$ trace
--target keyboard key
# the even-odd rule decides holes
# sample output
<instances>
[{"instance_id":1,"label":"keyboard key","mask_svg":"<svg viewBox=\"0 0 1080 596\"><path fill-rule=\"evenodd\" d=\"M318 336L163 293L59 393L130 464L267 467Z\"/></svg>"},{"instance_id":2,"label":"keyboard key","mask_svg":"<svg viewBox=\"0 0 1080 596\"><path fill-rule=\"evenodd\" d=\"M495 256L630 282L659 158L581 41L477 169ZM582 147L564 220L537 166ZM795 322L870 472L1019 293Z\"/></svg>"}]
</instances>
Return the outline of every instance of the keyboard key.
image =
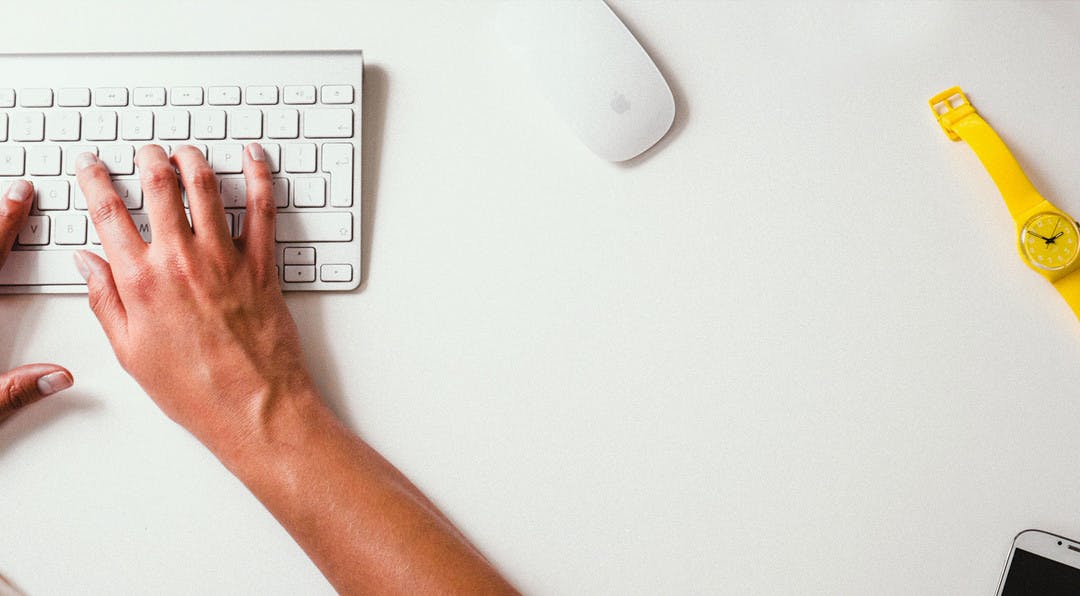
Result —
<instances>
[{"instance_id":1,"label":"keyboard key","mask_svg":"<svg viewBox=\"0 0 1080 596\"><path fill-rule=\"evenodd\" d=\"M48 244L50 236L50 219L46 216L29 216L24 228L18 235L18 243L25 246L39 246Z\"/></svg>"},{"instance_id":2,"label":"keyboard key","mask_svg":"<svg viewBox=\"0 0 1080 596\"><path fill-rule=\"evenodd\" d=\"M157 113L157 130L158 138L164 140L187 140L190 136L190 114L185 110L162 110Z\"/></svg>"},{"instance_id":3,"label":"keyboard key","mask_svg":"<svg viewBox=\"0 0 1080 596\"><path fill-rule=\"evenodd\" d=\"M134 148L130 145L107 145L100 148L99 157L112 175L129 175L134 174Z\"/></svg>"},{"instance_id":4,"label":"keyboard key","mask_svg":"<svg viewBox=\"0 0 1080 596\"><path fill-rule=\"evenodd\" d=\"M129 210L137 209L141 209L143 201L141 185L140 181L136 179L114 179L113 185L118 195Z\"/></svg>"},{"instance_id":5,"label":"keyboard key","mask_svg":"<svg viewBox=\"0 0 1080 596\"><path fill-rule=\"evenodd\" d=\"M74 265L72 250L47 250L43 251L12 251L0 272L0 285L74 285L85 284Z\"/></svg>"},{"instance_id":6,"label":"keyboard key","mask_svg":"<svg viewBox=\"0 0 1080 596\"><path fill-rule=\"evenodd\" d=\"M257 109L240 109L230 111L227 119L229 131L229 136L234 139L257 139L262 137L262 112Z\"/></svg>"},{"instance_id":7,"label":"keyboard key","mask_svg":"<svg viewBox=\"0 0 1080 596\"><path fill-rule=\"evenodd\" d=\"M323 145L322 171L330 174L330 205L336 207L351 207L353 202L353 148L351 144L345 143L328 143Z\"/></svg>"},{"instance_id":8,"label":"keyboard key","mask_svg":"<svg viewBox=\"0 0 1080 596\"><path fill-rule=\"evenodd\" d=\"M220 144L211 147L210 160L212 166L215 172L220 174L235 173L242 173L242 157L243 147L238 144Z\"/></svg>"},{"instance_id":9,"label":"keyboard key","mask_svg":"<svg viewBox=\"0 0 1080 596\"><path fill-rule=\"evenodd\" d=\"M223 178L220 183L220 191L222 203L225 208L242 208L246 206L246 181L242 178Z\"/></svg>"},{"instance_id":10,"label":"keyboard key","mask_svg":"<svg viewBox=\"0 0 1080 596\"><path fill-rule=\"evenodd\" d=\"M352 214L345 212L311 212L307 213L278 213L276 220L276 241L281 242L350 242L353 237L353 227Z\"/></svg>"},{"instance_id":11,"label":"keyboard key","mask_svg":"<svg viewBox=\"0 0 1080 596\"><path fill-rule=\"evenodd\" d=\"M251 105L269 105L278 103L278 90L276 86L249 86L246 90L247 103Z\"/></svg>"},{"instance_id":12,"label":"keyboard key","mask_svg":"<svg viewBox=\"0 0 1080 596\"><path fill-rule=\"evenodd\" d=\"M57 93L57 105L61 107L86 107L90 105L91 94L89 88L62 88Z\"/></svg>"},{"instance_id":13,"label":"keyboard key","mask_svg":"<svg viewBox=\"0 0 1080 596\"><path fill-rule=\"evenodd\" d=\"M208 89L208 99L207 103L210 105L240 105L241 92L239 86L215 86Z\"/></svg>"},{"instance_id":14,"label":"keyboard key","mask_svg":"<svg viewBox=\"0 0 1080 596\"><path fill-rule=\"evenodd\" d=\"M315 266L292 266L286 265L284 268L284 281L293 283L315 282Z\"/></svg>"},{"instance_id":15,"label":"keyboard key","mask_svg":"<svg viewBox=\"0 0 1080 596\"><path fill-rule=\"evenodd\" d=\"M53 104L53 97L52 90L47 88L28 88L24 89L20 89L18 94L19 104L22 107L51 107Z\"/></svg>"},{"instance_id":16,"label":"keyboard key","mask_svg":"<svg viewBox=\"0 0 1080 596\"><path fill-rule=\"evenodd\" d=\"M60 214L55 217L55 223L54 242L58 245L85 245L87 242L87 220L84 215L76 214Z\"/></svg>"},{"instance_id":17,"label":"keyboard key","mask_svg":"<svg viewBox=\"0 0 1080 596\"><path fill-rule=\"evenodd\" d=\"M102 107L115 107L126 106L128 103L128 89L121 87L107 87L95 89L94 93L95 105Z\"/></svg>"},{"instance_id":18,"label":"keyboard key","mask_svg":"<svg viewBox=\"0 0 1080 596\"><path fill-rule=\"evenodd\" d=\"M10 88L0 88L0 108L9 108L15 106L15 90Z\"/></svg>"},{"instance_id":19,"label":"keyboard key","mask_svg":"<svg viewBox=\"0 0 1080 596\"><path fill-rule=\"evenodd\" d=\"M286 145L284 149L285 153L284 166L286 172L295 173L314 173L316 169L316 148L314 144L304 143Z\"/></svg>"},{"instance_id":20,"label":"keyboard key","mask_svg":"<svg viewBox=\"0 0 1080 596\"><path fill-rule=\"evenodd\" d=\"M51 113L46 117L46 136L49 140L56 141L77 141L80 137L81 114L77 111L72 111L65 110Z\"/></svg>"},{"instance_id":21,"label":"keyboard key","mask_svg":"<svg viewBox=\"0 0 1080 596\"><path fill-rule=\"evenodd\" d=\"M325 182L323 178L319 177L303 177L294 179L293 207L324 207L326 204L325 189Z\"/></svg>"},{"instance_id":22,"label":"keyboard key","mask_svg":"<svg viewBox=\"0 0 1080 596\"><path fill-rule=\"evenodd\" d=\"M35 185L35 189L37 197L37 208L42 211L57 210L67 210L69 206L69 182L65 180L48 180L44 181L37 181Z\"/></svg>"},{"instance_id":23,"label":"keyboard key","mask_svg":"<svg viewBox=\"0 0 1080 596\"><path fill-rule=\"evenodd\" d=\"M353 270L352 265L346 264L326 264L321 266L320 271L320 277L322 282L352 282Z\"/></svg>"},{"instance_id":24,"label":"keyboard key","mask_svg":"<svg viewBox=\"0 0 1080 596\"><path fill-rule=\"evenodd\" d=\"M7 140L8 120L8 115L5 113L0 113L0 142Z\"/></svg>"},{"instance_id":25,"label":"keyboard key","mask_svg":"<svg viewBox=\"0 0 1080 596\"><path fill-rule=\"evenodd\" d=\"M25 153L23 147L19 146L6 146L0 145L0 176L22 176L24 172Z\"/></svg>"},{"instance_id":26,"label":"keyboard key","mask_svg":"<svg viewBox=\"0 0 1080 596\"><path fill-rule=\"evenodd\" d=\"M166 102L166 91L164 87L138 87L133 90L133 105L149 107L164 106Z\"/></svg>"},{"instance_id":27,"label":"keyboard key","mask_svg":"<svg viewBox=\"0 0 1080 596\"><path fill-rule=\"evenodd\" d=\"M83 123L85 128L84 132L85 140L92 141L114 141L117 137L117 117L116 112L110 111L88 111L85 115Z\"/></svg>"},{"instance_id":28,"label":"keyboard key","mask_svg":"<svg viewBox=\"0 0 1080 596\"><path fill-rule=\"evenodd\" d=\"M275 139L296 139L299 135L299 114L297 110L291 109L271 109L266 111L267 129L267 137Z\"/></svg>"},{"instance_id":29,"label":"keyboard key","mask_svg":"<svg viewBox=\"0 0 1080 596\"><path fill-rule=\"evenodd\" d=\"M152 232L148 214L134 213L131 216L137 230L144 241L148 243L152 242Z\"/></svg>"},{"instance_id":30,"label":"keyboard key","mask_svg":"<svg viewBox=\"0 0 1080 596\"><path fill-rule=\"evenodd\" d=\"M288 199L289 195L289 180L285 178L278 178L276 177L272 179L272 192L275 202L276 207L281 208L287 207L289 203Z\"/></svg>"},{"instance_id":31,"label":"keyboard key","mask_svg":"<svg viewBox=\"0 0 1080 596\"><path fill-rule=\"evenodd\" d=\"M201 140L219 140L225 138L226 126L226 116L224 111L220 110L205 110L195 112L193 117L194 137Z\"/></svg>"},{"instance_id":32,"label":"keyboard key","mask_svg":"<svg viewBox=\"0 0 1080 596\"><path fill-rule=\"evenodd\" d=\"M324 85L321 90L322 102L326 104L348 104L353 103L353 87L350 85Z\"/></svg>"},{"instance_id":33,"label":"keyboard key","mask_svg":"<svg viewBox=\"0 0 1080 596\"><path fill-rule=\"evenodd\" d=\"M314 104L316 97L315 87L312 85L304 85L302 86L285 86L283 90L283 103L288 104Z\"/></svg>"},{"instance_id":34,"label":"keyboard key","mask_svg":"<svg viewBox=\"0 0 1080 596\"><path fill-rule=\"evenodd\" d=\"M195 106L202 105L203 101L203 89L200 87L174 87L170 93L170 104L176 106Z\"/></svg>"},{"instance_id":35,"label":"keyboard key","mask_svg":"<svg viewBox=\"0 0 1080 596\"><path fill-rule=\"evenodd\" d=\"M308 138L347 138L353 135L353 110L348 108L339 108L337 109L310 109L304 111L304 136Z\"/></svg>"},{"instance_id":36,"label":"keyboard key","mask_svg":"<svg viewBox=\"0 0 1080 596\"><path fill-rule=\"evenodd\" d=\"M280 146L276 144L261 144L264 151L269 168L271 172L276 173L280 171Z\"/></svg>"},{"instance_id":37,"label":"keyboard key","mask_svg":"<svg viewBox=\"0 0 1080 596\"><path fill-rule=\"evenodd\" d=\"M283 263L286 265L315 265L316 261L316 253L314 247L288 247L283 250Z\"/></svg>"},{"instance_id":38,"label":"keyboard key","mask_svg":"<svg viewBox=\"0 0 1080 596\"><path fill-rule=\"evenodd\" d=\"M42 141L44 138L44 113L33 111L22 111L13 113L11 121L11 136L13 141Z\"/></svg>"},{"instance_id":39,"label":"keyboard key","mask_svg":"<svg viewBox=\"0 0 1080 596\"><path fill-rule=\"evenodd\" d=\"M64 172L69 175L75 175L77 171L76 164L78 156L82 153L88 152L97 155L98 151L96 146L90 145L67 145L64 150L64 157L65 165Z\"/></svg>"},{"instance_id":40,"label":"keyboard key","mask_svg":"<svg viewBox=\"0 0 1080 596\"><path fill-rule=\"evenodd\" d=\"M38 145L27 148L27 167L29 175L42 176L52 176L59 175L61 170L61 154L60 147L56 145Z\"/></svg>"},{"instance_id":41,"label":"keyboard key","mask_svg":"<svg viewBox=\"0 0 1080 596\"><path fill-rule=\"evenodd\" d=\"M126 111L123 115L121 130L121 138L124 140L151 140L153 137L153 112L144 110L135 110L131 111Z\"/></svg>"},{"instance_id":42,"label":"keyboard key","mask_svg":"<svg viewBox=\"0 0 1080 596\"><path fill-rule=\"evenodd\" d=\"M203 155L204 159L208 159L209 154L207 145L203 144L184 144L180 145L177 145L172 148L171 154L175 155L176 151L181 147L186 145L194 148L199 151Z\"/></svg>"}]
</instances>

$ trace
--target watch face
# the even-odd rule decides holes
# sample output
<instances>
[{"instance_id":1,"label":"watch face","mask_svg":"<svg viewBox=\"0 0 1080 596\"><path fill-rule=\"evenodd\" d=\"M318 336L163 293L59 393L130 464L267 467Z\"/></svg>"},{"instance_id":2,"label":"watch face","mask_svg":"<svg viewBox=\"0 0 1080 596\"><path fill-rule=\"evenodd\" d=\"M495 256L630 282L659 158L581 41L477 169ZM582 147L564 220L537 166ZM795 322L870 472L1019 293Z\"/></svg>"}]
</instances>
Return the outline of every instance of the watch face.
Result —
<instances>
[{"instance_id":1,"label":"watch face","mask_svg":"<svg viewBox=\"0 0 1080 596\"><path fill-rule=\"evenodd\" d=\"M1020 241L1022 250L1032 265L1044 270L1060 270L1070 265L1076 260L1080 238L1076 223L1070 218L1058 213L1043 213L1033 217L1023 226Z\"/></svg>"}]
</instances>

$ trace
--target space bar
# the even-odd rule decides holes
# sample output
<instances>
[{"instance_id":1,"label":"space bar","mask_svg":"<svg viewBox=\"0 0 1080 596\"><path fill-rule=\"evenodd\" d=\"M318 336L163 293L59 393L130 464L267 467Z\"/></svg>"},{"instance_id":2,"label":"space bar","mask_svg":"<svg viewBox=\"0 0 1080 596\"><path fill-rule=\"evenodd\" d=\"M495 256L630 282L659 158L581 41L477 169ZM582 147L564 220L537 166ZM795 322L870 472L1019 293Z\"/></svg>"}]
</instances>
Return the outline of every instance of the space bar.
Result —
<instances>
[{"instance_id":1,"label":"space bar","mask_svg":"<svg viewBox=\"0 0 1080 596\"><path fill-rule=\"evenodd\" d=\"M0 271L0 286L21 285L80 285L85 283L75 267L73 256L75 251L67 250L50 250L46 251L12 251Z\"/></svg>"}]
</instances>

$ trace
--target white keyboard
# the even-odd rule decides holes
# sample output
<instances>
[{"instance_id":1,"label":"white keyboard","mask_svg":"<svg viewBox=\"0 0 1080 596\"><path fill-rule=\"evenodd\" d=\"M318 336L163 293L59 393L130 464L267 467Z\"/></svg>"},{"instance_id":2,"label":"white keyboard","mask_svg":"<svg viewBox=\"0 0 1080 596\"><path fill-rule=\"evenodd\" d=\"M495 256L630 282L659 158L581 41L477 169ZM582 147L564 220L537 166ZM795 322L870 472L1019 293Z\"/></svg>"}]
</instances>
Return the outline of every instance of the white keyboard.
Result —
<instances>
[{"instance_id":1,"label":"white keyboard","mask_svg":"<svg viewBox=\"0 0 1080 596\"><path fill-rule=\"evenodd\" d=\"M74 174L75 157L87 151L96 153L114 176L114 185L147 243L153 239L133 158L143 144L159 144L168 152L185 143L201 150L218 174L227 221L235 236L242 231L246 198L241 168L243 145L256 140L265 148L274 178L274 194L278 210L276 236L279 279L284 290L349 290L358 287L361 274L361 170L360 166L363 58L361 51L133 53L127 54L0 54L0 189L2 193L14 178L33 181L36 192L31 216L0 274L0 293L78 293L87 291L71 260L76 249L103 253Z\"/></svg>"}]
</instances>

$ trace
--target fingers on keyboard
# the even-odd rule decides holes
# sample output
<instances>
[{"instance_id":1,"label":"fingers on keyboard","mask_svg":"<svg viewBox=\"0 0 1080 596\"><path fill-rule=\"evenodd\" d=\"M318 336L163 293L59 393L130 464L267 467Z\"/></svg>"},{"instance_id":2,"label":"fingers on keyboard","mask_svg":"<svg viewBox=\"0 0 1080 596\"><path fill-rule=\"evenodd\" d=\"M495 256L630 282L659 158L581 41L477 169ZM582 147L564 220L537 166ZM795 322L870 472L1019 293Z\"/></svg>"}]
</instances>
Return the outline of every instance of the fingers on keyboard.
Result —
<instances>
[{"instance_id":1,"label":"fingers on keyboard","mask_svg":"<svg viewBox=\"0 0 1080 596\"><path fill-rule=\"evenodd\" d=\"M244 172L247 193L246 202L247 211L246 224L243 234L247 249L262 267L273 267L275 260L274 223L276 211L273 184L269 167L265 153L259 145L251 144L244 150ZM258 154L262 159L255 159Z\"/></svg>"},{"instance_id":2,"label":"fingers on keyboard","mask_svg":"<svg viewBox=\"0 0 1080 596\"><path fill-rule=\"evenodd\" d=\"M173 161L179 170L180 178L186 192L191 219L191 225L196 239L220 244L231 243L231 234L226 225L226 216L220 195L218 179L214 171L199 150L190 146L181 146L174 152Z\"/></svg>"},{"instance_id":3,"label":"fingers on keyboard","mask_svg":"<svg viewBox=\"0 0 1080 596\"><path fill-rule=\"evenodd\" d=\"M103 163L95 158L93 163L78 171L78 182L86 199L89 214L110 260L121 260L142 255L146 248L146 244L138 232L125 204L117 192L108 170Z\"/></svg>"},{"instance_id":4,"label":"fingers on keyboard","mask_svg":"<svg viewBox=\"0 0 1080 596\"><path fill-rule=\"evenodd\" d=\"M191 237L191 229L187 222L176 173L164 150L156 145L148 145L141 148L136 157L142 189L145 195L144 203L149 214L149 225L159 240L171 240Z\"/></svg>"}]
</instances>

